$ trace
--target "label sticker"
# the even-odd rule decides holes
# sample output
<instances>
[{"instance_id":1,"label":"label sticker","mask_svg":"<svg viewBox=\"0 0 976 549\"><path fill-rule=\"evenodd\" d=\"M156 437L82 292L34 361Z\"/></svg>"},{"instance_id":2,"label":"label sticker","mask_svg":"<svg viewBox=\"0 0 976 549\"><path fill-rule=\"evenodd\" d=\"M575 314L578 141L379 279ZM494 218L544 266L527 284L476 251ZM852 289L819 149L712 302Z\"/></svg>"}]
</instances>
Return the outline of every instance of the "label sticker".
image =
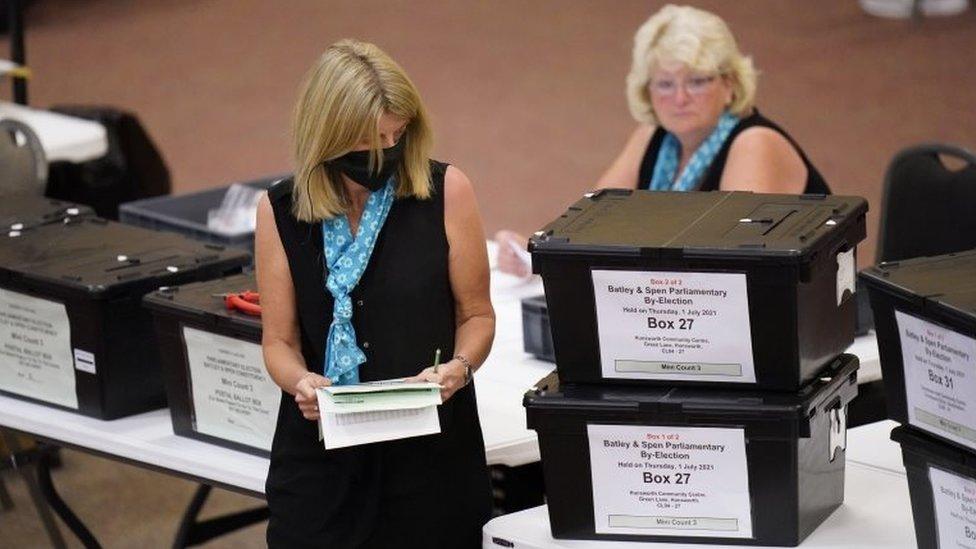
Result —
<instances>
[{"instance_id":1,"label":"label sticker","mask_svg":"<svg viewBox=\"0 0 976 549\"><path fill-rule=\"evenodd\" d=\"M938 537L938 547L957 549L976 549L976 480L959 476L934 467L929 467L929 474L935 511Z\"/></svg>"},{"instance_id":2,"label":"label sticker","mask_svg":"<svg viewBox=\"0 0 976 549\"><path fill-rule=\"evenodd\" d=\"M200 433L270 451L275 428L282 390L272 381L265 368L260 345L184 326L183 335L189 366L191 392L195 421L195 430Z\"/></svg>"},{"instance_id":3,"label":"label sticker","mask_svg":"<svg viewBox=\"0 0 976 549\"><path fill-rule=\"evenodd\" d=\"M95 356L93 353L76 348L74 351L74 363L75 369L81 371L92 374L96 374Z\"/></svg>"},{"instance_id":4,"label":"label sticker","mask_svg":"<svg viewBox=\"0 0 976 549\"><path fill-rule=\"evenodd\" d=\"M604 378L711 381L735 383L755 383L746 279L745 273L717 273L593 270L592 275L596 308L602 372Z\"/></svg>"},{"instance_id":5,"label":"label sticker","mask_svg":"<svg viewBox=\"0 0 976 549\"><path fill-rule=\"evenodd\" d=\"M838 253L837 258L838 267L836 284L837 304L838 306L842 304L845 291L849 292L852 297L856 291L855 286L856 271L855 258L855 248L852 248L846 252Z\"/></svg>"},{"instance_id":6,"label":"label sticker","mask_svg":"<svg viewBox=\"0 0 976 549\"><path fill-rule=\"evenodd\" d=\"M70 324L64 304L29 296L0 288L0 388L9 392L67 407L77 409L78 403L70 337Z\"/></svg>"},{"instance_id":7,"label":"label sticker","mask_svg":"<svg viewBox=\"0 0 976 549\"><path fill-rule=\"evenodd\" d=\"M595 529L595 533L677 536L744 538L752 538L752 519L744 431L740 428L700 428L589 424L588 429Z\"/></svg>"},{"instance_id":8,"label":"label sticker","mask_svg":"<svg viewBox=\"0 0 976 549\"><path fill-rule=\"evenodd\" d=\"M976 450L976 340L949 329L896 310L895 315L899 333L903 362L909 423L915 426Z\"/></svg>"}]
</instances>

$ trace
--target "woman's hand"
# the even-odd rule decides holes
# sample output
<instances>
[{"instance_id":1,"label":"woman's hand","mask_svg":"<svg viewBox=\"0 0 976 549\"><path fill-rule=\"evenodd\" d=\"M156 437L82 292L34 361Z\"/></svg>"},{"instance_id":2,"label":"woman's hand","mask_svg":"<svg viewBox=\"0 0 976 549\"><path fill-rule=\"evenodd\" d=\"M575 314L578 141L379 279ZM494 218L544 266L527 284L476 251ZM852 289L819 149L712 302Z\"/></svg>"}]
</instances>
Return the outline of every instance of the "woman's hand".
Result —
<instances>
[{"instance_id":1,"label":"woman's hand","mask_svg":"<svg viewBox=\"0 0 976 549\"><path fill-rule=\"evenodd\" d=\"M443 403L452 397L454 393L465 385L465 366L456 360L452 360L447 363L440 364L436 367L427 367L417 375L406 380L408 382L429 382L441 385L441 398Z\"/></svg>"},{"instance_id":2,"label":"woman's hand","mask_svg":"<svg viewBox=\"0 0 976 549\"><path fill-rule=\"evenodd\" d=\"M515 250L525 250L529 240L523 235L507 230L501 230L496 233L495 240L497 244L498 266L502 272L521 277L527 277L531 275L531 264L527 264L523 258L523 255Z\"/></svg>"},{"instance_id":3,"label":"woman's hand","mask_svg":"<svg viewBox=\"0 0 976 549\"><path fill-rule=\"evenodd\" d=\"M320 417L317 401L316 388L333 385L331 380L323 376L312 372L308 372L295 384L295 400L303 416L307 419L313 421L318 420Z\"/></svg>"}]
</instances>

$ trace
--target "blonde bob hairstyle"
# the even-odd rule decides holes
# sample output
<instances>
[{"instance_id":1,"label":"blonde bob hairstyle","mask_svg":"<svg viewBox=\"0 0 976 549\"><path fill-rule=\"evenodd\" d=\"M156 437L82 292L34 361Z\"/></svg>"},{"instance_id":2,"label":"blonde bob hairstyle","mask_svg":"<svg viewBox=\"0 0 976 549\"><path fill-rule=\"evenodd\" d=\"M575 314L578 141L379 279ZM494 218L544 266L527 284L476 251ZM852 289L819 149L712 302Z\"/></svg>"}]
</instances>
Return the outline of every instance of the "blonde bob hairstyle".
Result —
<instances>
[{"instance_id":1,"label":"blonde bob hairstyle","mask_svg":"<svg viewBox=\"0 0 976 549\"><path fill-rule=\"evenodd\" d=\"M317 222L347 213L349 205L339 172L326 163L351 151L365 139L370 143L370 164L376 171L382 165L382 145L377 124L384 113L389 113L409 120L401 140L406 138L402 162L396 175L396 197L431 197L429 154L432 148L432 134L426 113L418 92L402 68L377 46L369 43L346 39L331 45L306 75L293 115L294 153L296 166L293 196L293 212L297 219L306 222Z\"/></svg>"},{"instance_id":2,"label":"blonde bob hairstyle","mask_svg":"<svg viewBox=\"0 0 976 549\"><path fill-rule=\"evenodd\" d=\"M633 117L638 121L656 125L658 121L653 110L648 86L652 73L659 68L671 69L682 65L696 72L719 75L731 81L733 93L728 110L738 116L749 115L754 105L757 75L750 58L742 55L731 32L723 20L710 12L686 6L677 6L669 4L650 17L638 30L635 35L631 70L626 81L628 103Z\"/></svg>"}]
</instances>

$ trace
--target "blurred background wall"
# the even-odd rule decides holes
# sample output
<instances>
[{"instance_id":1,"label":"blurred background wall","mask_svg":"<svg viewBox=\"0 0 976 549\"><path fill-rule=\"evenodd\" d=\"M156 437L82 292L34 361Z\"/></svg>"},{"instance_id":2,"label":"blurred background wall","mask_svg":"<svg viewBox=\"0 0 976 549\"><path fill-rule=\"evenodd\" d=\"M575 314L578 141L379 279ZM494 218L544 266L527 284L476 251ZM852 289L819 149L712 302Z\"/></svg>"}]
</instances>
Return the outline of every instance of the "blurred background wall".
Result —
<instances>
[{"instance_id":1,"label":"blurred background wall","mask_svg":"<svg viewBox=\"0 0 976 549\"><path fill-rule=\"evenodd\" d=\"M627 110L623 89L633 31L664 2L625 0L412 0L408 1L114 0L37 0L26 11L28 63L36 74L30 85L31 105L42 107L70 103L114 105L137 112L169 163L176 194L290 170L289 115L303 73L328 44L347 36L376 42L407 69L427 102L436 129L436 157L458 165L475 182L488 233L504 226L530 232L555 216L595 181L619 150L634 124ZM758 107L797 138L837 193L864 195L871 203L869 241L860 249L860 266L873 263L880 185L886 164L900 148L923 141L949 141L976 150L976 14L905 21L876 19L861 12L854 0L700 0L694 4L722 15L761 71Z\"/></svg>"}]
</instances>

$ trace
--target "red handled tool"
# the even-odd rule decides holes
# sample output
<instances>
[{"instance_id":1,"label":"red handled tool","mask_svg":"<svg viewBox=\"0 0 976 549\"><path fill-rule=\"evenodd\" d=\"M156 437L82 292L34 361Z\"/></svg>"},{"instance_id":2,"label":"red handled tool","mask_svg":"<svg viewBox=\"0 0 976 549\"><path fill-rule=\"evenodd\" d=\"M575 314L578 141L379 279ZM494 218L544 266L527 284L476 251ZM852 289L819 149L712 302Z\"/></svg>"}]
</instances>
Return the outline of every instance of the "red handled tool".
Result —
<instances>
[{"instance_id":1,"label":"red handled tool","mask_svg":"<svg viewBox=\"0 0 976 549\"><path fill-rule=\"evenodd\" d=\"M223 298L226 308L231 311L236 310L248 315L255 316L261 316L260 296L258 292L248 290L243 292L235 293L213 294L213 297L218 297Z\"/></svg>"}]
</instances>

